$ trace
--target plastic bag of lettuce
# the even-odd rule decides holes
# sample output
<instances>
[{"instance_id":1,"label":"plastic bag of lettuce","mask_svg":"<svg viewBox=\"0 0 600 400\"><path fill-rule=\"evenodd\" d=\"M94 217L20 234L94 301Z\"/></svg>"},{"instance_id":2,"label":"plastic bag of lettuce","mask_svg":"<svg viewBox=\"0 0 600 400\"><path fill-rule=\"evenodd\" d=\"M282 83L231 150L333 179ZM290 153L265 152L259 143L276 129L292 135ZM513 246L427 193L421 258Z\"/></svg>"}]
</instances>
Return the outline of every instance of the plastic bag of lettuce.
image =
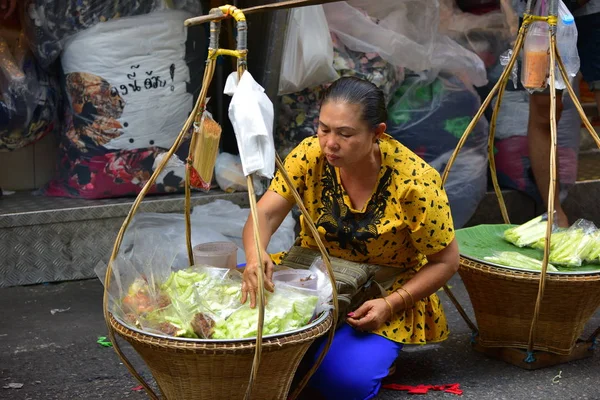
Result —
<instances>
[{"instance_id":1,"label":"plastic bag of lettuce","mask_svg":"<svg viewBox=\"0 0 600 400\"><path fill-rule=\"evenodd\" d=\"M249 308L249 302L240 305L241 291L241 275L240 271L203 266L198 266L173 272L161 283L150 283L154 281L145 276L134 279L122 297L114 302L114 309L124 321L148 332L177 337L209 339L239 339L256 337L257 331L258 310ZM314 292L296 289L287 285L277 285L274 293L266 293L267 301L265 312L263 336L287 332L300 328L308 324L314 316L318 298Z\"/></svg>"}]
</instances>

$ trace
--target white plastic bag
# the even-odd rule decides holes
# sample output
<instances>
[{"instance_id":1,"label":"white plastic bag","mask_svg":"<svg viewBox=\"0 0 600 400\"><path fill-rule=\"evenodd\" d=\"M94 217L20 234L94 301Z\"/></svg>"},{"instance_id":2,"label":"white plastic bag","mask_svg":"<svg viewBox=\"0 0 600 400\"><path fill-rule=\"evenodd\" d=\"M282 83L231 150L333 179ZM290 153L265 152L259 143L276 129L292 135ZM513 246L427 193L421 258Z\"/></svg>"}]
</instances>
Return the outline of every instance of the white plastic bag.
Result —
<instances>
[{"instance_id":1,"label":"white plastic bag","mask_svg":"<svg viewBox=\"0 0 600 400\"><path fill-rule=\"evenodd\" d=\"M244 173L247 176L254 173L269 179L273 178L275 166L275 151L273 137L273 127L274 111L272 102L264 92L263 88L255 81L247 70L236 85L237 72L232 73L227 79L225 93L230 94L235 86L229 109L229 116L235 133Z\"/></svg>"},{"instance_id":2,"label":"white plastic bag","mask_svg":"<svg viewBox=\"0 0 600 400\"><path fill-rule=\"evenodd\" d=\"M340 76L333 67L333 46L322 5L311 6L293 9L290 14L285 40L279 86L279 95L296 92L325 83L333 82Z\"/></svg>"},{"instance_id":3,"label":"white plastic bag","mask_svg":"<svg viewBox=\"0 0 600 400\"><path fill-rule=\"evenodd\" d=\"M116 19L98 24L71 37L65 42L61 62L67 84L67 91L72 103L90 106L89 112L77 111L73 117L75 125L88 126L88 140L107 140L103 147L114 150L130 150L154 146L170 149L193 106L193 95L186 90L191 75L185 57L186 29L182 22L192 15L183 11L167 10L129 18ZM76 97L87 95L95 99L92 104ZM112 127L115 132L106 128L100 130L100 126ZM104 91L99 90L105 85L110 88ZM106 132L115 133L113 137Z\"/></svg>"},{"instance_id":4,"label":"white plastic bag","mask_svg":"<svg viewBox=\"0 0 600 400\"><path fill-rule=\"evenodd\" d=\"M217 156L215 167L215 178L220 189L228 193L239 191L247 191L248 189L246 176L244 176L243 169L240 157L229 153L223 152ZM254 190L257 195L262 195L265 190L262 180L254 179Z\"/></svg>"}]
</instances>

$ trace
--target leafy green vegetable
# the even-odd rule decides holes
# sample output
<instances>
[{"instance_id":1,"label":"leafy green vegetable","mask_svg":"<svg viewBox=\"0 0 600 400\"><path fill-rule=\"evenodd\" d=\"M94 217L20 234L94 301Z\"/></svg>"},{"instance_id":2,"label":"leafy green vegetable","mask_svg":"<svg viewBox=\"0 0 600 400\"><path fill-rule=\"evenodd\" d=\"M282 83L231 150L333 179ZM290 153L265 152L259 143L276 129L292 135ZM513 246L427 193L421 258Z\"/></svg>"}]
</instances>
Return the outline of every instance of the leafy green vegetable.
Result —
<instances>
[{"instance_id":1,"label":"leafy green vegetable","mask_svg":"<svg viewBox=\"0 0 600 400\"><path fill-rule=\"evenodd\" d=\"M600 229L591 234L592 238L588 247L588 251L585 257L585 261L593 263L600 263Z\"/></svg>"},{"instance_id":2,"label":"leafy green vegetable","mask_svg":"<svg viewBox=\"0 0 600 400\"><path fill-rule=\"evenodd\" d=\"M138 316L138 320L143 329L159 331L168 335L191 338L238 339L256 336L257 332L258 310L250 308L248 303L240 305L241 283L239 279L232 279L230 275L208 272L192 268L171 273L167 280L160 287L160 291L171 301L162 307L152 307L150 311ZM300 328L308 323L312 317L318 300L316 296L312 296L289 289L278 287L274 293L267 293L267 304L265 308L264 335L280 333ZM144 286L136 280L129 291L133 295Z\"/></svg>"},{"instance_id":3,"label":"leafy green vegetable","mask_svg":"<svg viewBox=\"0 0 600 400\"><path fill-rule=\"evenodd\" d=\"M524 247L529 246L544 238L547 226L547 219L543 216L539 216L522 225L509 229L504 232L504 239L518 247Z\"/></svg>"},{"instance_id":4,"label":"leafy green vegetable","mask_svg":"<svg viewBox=\"0 0 600 400\"><path fill-rule=\"evenodd\" d=\"M569 229L559 242L550 252L550 262L560 265L572 267L576 267L581 266L583 259L585 259L591 250L589 246L593 241L593 236L585 232L584 229Z\"/></svg>"},{"instance_id":5,"label":"leafy green vegetable","mask_svg":"<svg viewBox=\"0 0 600 400\"><path fill-rule=\"evenodd\" d=\"M523 255L517 252L503 251L494 254L494 256L485 257L484 260L492 262L498 264L517 268L521 268L542 271L542 261L538 260L534 258ZM549 263L546 270L555 272L559 270L553 265Z\"/></svg>"},{"instance_id":6,"label":"leafy green vegetable","mask_svg":"<svg viewBox=\"0 0 600 400\"><path fill-rule=\"evenodd\" d=\"M272 334L289 331L300 328L308 323L312 317L317 303L317 296L308 296L288 291L281 294L277 293L277 288L275 293L267 295L267 304L265 310L263 334ZM230 338L246 338L256 336L257 332L257 328L258 310L243 306L232 314L226 319L217 321L214 333L213 338L225 339Z\"/></svg>"},{"instance_id":7,"label":"leafy green vegetable","mask_svg":"<svg viewBox=\"0 0 600 400\"><path fill-rule=\"evenodd\" d=\"M552 233L551 238L550 250L556 248L557 244L560 243L567 234L567 229L562 229ZM529 246L530 247L535 249L544 250L545 242L545 233L539 240Z\"/></svg>"}]
</instances>

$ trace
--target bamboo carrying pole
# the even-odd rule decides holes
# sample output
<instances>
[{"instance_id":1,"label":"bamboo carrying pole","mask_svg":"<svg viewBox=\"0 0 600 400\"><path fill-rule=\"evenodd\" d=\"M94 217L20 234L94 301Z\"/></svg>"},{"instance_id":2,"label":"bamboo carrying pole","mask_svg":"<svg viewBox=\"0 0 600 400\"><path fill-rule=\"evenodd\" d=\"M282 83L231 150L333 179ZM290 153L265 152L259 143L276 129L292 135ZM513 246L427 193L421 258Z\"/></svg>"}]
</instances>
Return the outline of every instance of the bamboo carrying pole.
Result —
<instances>
[{"instance_id":1,"label":"bamboo carrying pole","mask_svg":"<svg viewBox=\"0 0 600 400\"><path fill-rule=\"evenodd\" d=\"M556 37L558 2L554 0L549 1L549 17L531 16L533 0L528 0L523 23L520 29L513 49L513 53L498 81L484 101L471 122L466 129L448 162L442 176L442 183L446 182L451 168L464 144L493 98L497 92L498 96L493 112L488 140L488 152L492 181L504 222L510 223L505 203L498 183L493 150L494 140L497 118L505 88L520 51L523 47L524 39L530 24L534 21L545 21L548 25L550 64L549 74L551 100L549 114L551 131L550 172L550 180L547 212L548 216L545 238L544 254L533 318L531 323L528 341L528 355L526 361L531 363L535 360L533 353L537 323L544 294L554 213L554 203L556 196L557 135L555 75L555 64L558 68L569 94L574 103L585 126L600 149L600 139L587 118L583 109L572 87L557 46ZM471 327L475 326L452 295L451 300L457 308L465 321ZM593 342L600 334L600 327L586 341ZM444 287L450 295L450 290Z\"/></svg>"},{"instance_id":2,"label":"bamboo carrying pole","mask_svg":"<svg viewBox=\"0 0 600 400\"><path fill-rule=\"evenodd\" d=\"M206 64L201 92L191 113L174 143L138 195L118 233L108 265L105 277L105 287L103 301L103 313L108 329L108 335L118 356L129 371L141 384L151 399L158 400L159 397L145 380L136 370L121 349L110 322L110 312L108 308L109 294L113 271L112 265L118 255L125 232L144 198L172 156L180 146L187 134L194 120L200 121L204 110L208 89L215 71L216 57L220 55L229 55L237 58L237 70L239 78L246 71L247 39L247 26L243 12L235 7L227 5L213 9L202 21L211 21L210 32L209 57ZM333 323L320 357L298 386L290 398L294 400L322 361L332 342L337 322L338 301L334 275L329 256L309 214L302 204L302 200L294 187L279 158L275 161L284 179L288 184L315 238L325 264L332 287L333 301ZM258 313L256 347L248 386L244 398L249 399L258 373L261 356L264 315L264 271L259 268L258 279L259 283L257 301ZM191 159L198 137L193 135L190 150L190 156L186 170L185 183L185 214L186 242L189 264L193 265L190 212L191 212L191 198L190 177ZM238 34L237 50L219 49L218 40L221 20L228 17L236 18ZM251 211L254 224L254 241L260 265L263 265L262 254L260 250L260 230L258 224L256 196L254 192L253 178L250 174L247 178Z\"/></svg>"}]
</instances>

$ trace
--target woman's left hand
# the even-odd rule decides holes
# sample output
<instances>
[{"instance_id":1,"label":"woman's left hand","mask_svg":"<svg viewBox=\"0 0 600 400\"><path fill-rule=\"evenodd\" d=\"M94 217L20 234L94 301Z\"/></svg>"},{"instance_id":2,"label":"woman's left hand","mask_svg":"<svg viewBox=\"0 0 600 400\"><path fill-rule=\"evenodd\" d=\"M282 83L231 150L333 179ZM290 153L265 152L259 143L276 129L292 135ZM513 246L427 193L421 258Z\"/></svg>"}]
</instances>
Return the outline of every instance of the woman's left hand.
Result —
<instances>
[{"instance_id":1,"label":"woman's left hand","mask_svg":"<svg viewBox=\"0 0 600 400\"><path fill-rule=\"evenodd\" d=\"M377 299L370 300L364 303L355 311L348 314L347 323L359 331L372 331L377 329L384 325L386 321L388 321L392 318L390 308L384 299L379 298Z\"/></svg>"}]
</instances>

